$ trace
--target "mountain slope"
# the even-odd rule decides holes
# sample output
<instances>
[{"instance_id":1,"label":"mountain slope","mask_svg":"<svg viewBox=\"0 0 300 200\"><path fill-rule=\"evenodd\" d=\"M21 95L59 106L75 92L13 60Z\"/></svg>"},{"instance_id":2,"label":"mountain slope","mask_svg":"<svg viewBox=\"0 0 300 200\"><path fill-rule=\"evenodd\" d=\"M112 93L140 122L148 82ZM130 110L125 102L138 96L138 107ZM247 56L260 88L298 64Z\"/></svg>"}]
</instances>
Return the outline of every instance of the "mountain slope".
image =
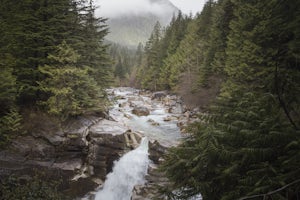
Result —
<instances>
[{"instance_id":1,"label":"mountain slope","mask_svg":"<svg viewBox=\"0 0 300 200\"><path fill-rule=\"evenodd\" d=\"M178 12L178 8L175 7L170 1L166 0L147 0L151 6L148 10L136 12L129 13L125 13L111 17L109 18L107 22L109 26L109 33L106 38L108 40L112 42L122 44L120 45L136 48L139 42L145 43L149 37L154 26L158 20L161 24L163 26L167 25L170 21L173 15Z\"/></svg>"}]
</instances>

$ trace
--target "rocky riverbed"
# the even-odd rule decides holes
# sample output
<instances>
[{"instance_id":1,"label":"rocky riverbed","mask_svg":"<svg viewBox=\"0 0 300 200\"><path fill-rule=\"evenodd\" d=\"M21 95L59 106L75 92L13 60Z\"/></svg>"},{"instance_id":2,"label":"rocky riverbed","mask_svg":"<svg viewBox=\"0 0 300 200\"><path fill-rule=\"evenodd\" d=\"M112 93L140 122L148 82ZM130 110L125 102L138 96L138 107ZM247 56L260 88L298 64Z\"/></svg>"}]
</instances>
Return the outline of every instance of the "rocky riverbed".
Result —
<instances>
[{"instance_id":1,"label":"rocky riverbed","mask_svg":"<svg viewBox=\"0 0 300 200\"><path fill-rule=\"evenodd\" d=\"M132 199L150 199L154 189L152 185L159 180L162 184L165 181L154 177L162 177L154 170L160 161L162 155L168 146L176 145L182 137L181 133L187 123L196 120L197 110L187 110L179 97L162 92L153 93L141 91L130 88L115 88L108 91L112 106L107 115L91 116L83 116L68 120L61 125L51 118L40 116L38 120L32 122L32 132L25 136L21 136L15 139L9 148L0 152L0 179L4 178L12 174L24 175L33 174L36 169L44 172L49 176L55 179L61 178L63 180L62 191L74 198L82 197L102 185L107 175L112 169L114 161L118 159L127 152L137 147L142 137L146 136L150 140L149 147L149 157L152 161L146 179L148 183L143 186L135 186ZM88 198L93 198L93 195L88 195Z\"/></svg>"}]
</instances>

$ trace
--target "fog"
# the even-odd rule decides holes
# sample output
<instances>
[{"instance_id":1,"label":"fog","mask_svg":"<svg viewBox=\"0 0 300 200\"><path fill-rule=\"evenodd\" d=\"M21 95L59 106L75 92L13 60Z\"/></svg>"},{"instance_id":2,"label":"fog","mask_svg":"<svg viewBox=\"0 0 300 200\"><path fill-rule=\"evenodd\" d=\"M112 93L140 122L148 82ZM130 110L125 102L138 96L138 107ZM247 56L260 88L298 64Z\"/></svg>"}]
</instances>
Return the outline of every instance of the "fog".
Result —
<instances>
[{"instance_id":1,"label":"fog","mask_svg":"<svg viewBox=\"0 0 300 200\"><path fill-rule=\"evenodd\" d=\"M111 18L130 13L131 14L135 14L137 15L143 13L152 13L156 15L168 15L171 13L167 13L173 10L172 5L167 2L155 0L151 0L156 3L153 3L149 0L99 0L95 0L96 5L100 6L99 7L96 12L96 15L99 16Z\"/></svg>"}]
</instances>

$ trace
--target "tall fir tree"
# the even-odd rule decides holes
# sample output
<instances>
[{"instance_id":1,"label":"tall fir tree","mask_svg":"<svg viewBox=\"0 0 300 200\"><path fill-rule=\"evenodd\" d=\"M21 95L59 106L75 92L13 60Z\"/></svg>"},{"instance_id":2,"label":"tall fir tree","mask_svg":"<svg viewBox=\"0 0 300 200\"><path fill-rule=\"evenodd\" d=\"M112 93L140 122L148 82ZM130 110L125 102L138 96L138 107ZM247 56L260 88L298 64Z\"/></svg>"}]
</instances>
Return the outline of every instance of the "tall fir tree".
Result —
<instances>
[{"instance_id":1,"label":"tall fir tree","mask_svg":"<svg viewBox=\"0 0 300 200\"><path fill-rule=\"evenodd\" d=\"M227 78L222 88L217 101L211 108L208 116L203 117L202 122L190 127L191 136L178 147L171 149L166 157L166 161L163 167L169 177L174 183L172 190L180 190L175 195L179 195L183 200L196 194L201 193L204 199L267 199L296 199L299 194L299 159L299 118L299 67L297 61L300 52L294 48L299 42L298 32L299 16L299 3L294 1L252 1L239 0L232 1L234 15L230 21L230 28L227 38L225 57L217 59L225 59L224 71Z\"/></svg>"},{"instance_id":2,"label":"tall fir tree","mask_svg":"<svg viewBox=\"0 0 300 200\"><path fill-rule=\"evenodd\" d=\"M78 62L80 55L76 52L65 42L57 47L57 52L48 56L51 63L47 65L39 67L40 72L47 77L42 81L38 82L41 90L49 94L49 98L45 101L41 101L40 103L45 106L46 110L51 114L58 116L63 120L73 115L78 115L98 109L103 109L104 106L100 100L101 96L101 91L97 86L97 82L89 75L88 71L90 70L88 66L82 67L78 66Z\"/></svg>"}]
</instances>

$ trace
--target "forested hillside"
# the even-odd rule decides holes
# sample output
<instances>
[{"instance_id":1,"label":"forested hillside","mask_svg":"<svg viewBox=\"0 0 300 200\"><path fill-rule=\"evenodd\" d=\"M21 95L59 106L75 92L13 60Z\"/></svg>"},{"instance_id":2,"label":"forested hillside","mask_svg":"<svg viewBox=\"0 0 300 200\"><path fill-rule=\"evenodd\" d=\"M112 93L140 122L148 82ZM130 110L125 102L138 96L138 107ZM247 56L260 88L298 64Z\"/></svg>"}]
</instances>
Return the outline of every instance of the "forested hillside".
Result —
<instances>
[{"instance_id":1,"label":"forested hillside","mask_svg":"<svg viewBox=\"0 0 300 200\"><path fill-rule=\"evenodd\" d=\"M185 92L196 95L201 94L199 98L203 98L211 92L208 110L203 116L199 116L201 121L190 126L190 136L179 146L171 149L165 158L163 169L174 183L171 189L163 191L168 195L181 199L185 199L194 195L201 193L204 199L218 200L247 199L299 199L300 171L300 68L299 63L300 51L299 47L300 41L300 2L294 0L276 1L262 0L258 1L234 0L223 0L215 1L209 0L200 14L192 19L179 16L164 30L157 23L145 47L143 59L138 75L142 88L154 90L171 90L178 93L184 88Z\"/></svg>"},{"instance_id":2,"label":"forested hillside","mask_svg":"<svg viewBox=\"0 0 300 200\"><path fill-rule=\"evenodd\" d=\"M1 67L0 80L0 100L1 104L0 117L0 144L6 144L15 134L20 134L22 127L22 119L27 118L21 114L27 109L49 113L63 120L69 117L104 108L105 102L103 89L111 82L112 74L110 59L107 53L107 47L103 43L103 38L107 34L106 19L94 17L95 8L92 1L87 2L71 0L45 0L41 1L26 0L22 1L2 1L0 7L0 36L0 63Z\"/></svg>"},{"instance_id":3,"label":"forested hillside","mask_svg":"<svg viewBox=\"0 0 300 200\"><path fill-rule=\"evenodd\" d=\"M109 16L107 23L109 27L109 32L106 38L109 42L115 43L134 49L138 46L139 43L145 43L150 35L154 25L158 21L165 26L169 23L171 19L174 14L178 13L178 9L168 0L142 0L137 3L136 7L133 6L131 12L126 12L123 8L124 13L120 12L113 15ZM139 8L141 4L145 4L149 6ZM101 0L100 3L100 12L101 10Z\"/></svg>"},{"instance_id":4,"label":"forested hillside","mask_svg":"<svg viewBox=\"0 0 300 200\"><path fill-rule=\"evenodd\" d=\"M89 114L94 115L107 109L107 101L105 89L112 84L124 86L133 86L153 91L163 90L180 95L187 106L181 106L181 98L169 99L175 106L180 103L180 113L189 123L191 113L195 122L189 125L183 140L178 146L168 149L164 159L157 158L157 163L161 164L160 169L169 179L169 183L163 182L165 187L160 190L168 199L187 199L201 194L204 200L262 199L295 200L300 198L300 4L300 0L208 0L202 12L193 17L178 12L166 28L157 22L146 44L140 43L135 51L117 44L106 45L103 38L109 33L105 18L95 18L95 6L92 0L1 0L0 7L0 151L3 164L1 170L4 174L11 164L7 155L9 148L5 148L18 136L22 136L15 145L27 150L24 154L17 154L13 170L21 170L25 160L42 166L47 162L52 168L54 161L73 172L80 172L80 176L100 174L104 176L96 181L98 187L112 167L115 159L134 146L126 146L134 130L127 129L125 122L139 116L130 117L134 108L145 106L145 98L139 96L137 102L126 102L127 97L115 96L125 101L114 106L119 111L128 104L130 115L120 112L126 120L119 122L97 116L82 124L73 122L65 133L60 125L68 119ZM42 185L47 181L31 179L24 176L19 179L11 179L0 188L8 192L0 192L2 196L8 195L12 199L25 198L23 194L60 199L56 186L49 181L47 188ZM124 139L126 145L121 147L119 138L115 144L106 133L118 136L118 122L124 124ZM34 125L42 127L40 135L30 132L32 115L37 119ZM81 170L73 163L66 162L61 164L59 158L70 159L77 158ZM151 146L158 146L154 154L162 154L165 150L156 140ZM162 119L162 122L172 120L172 126L181 119L178 115ZM88 136L88 129L97 121L96 132ZM151 119L146 122L147 127L161 126ZM172 115L172 106L164 110L158 106L160 110L155 114L167 111ZM199 116L195 113L192 107L199 107ZM32 146L26 146L25 135ZM73 133L73 129L78 129L81 135ZM95 174L93 169L102 165ZM24 180L32 185L20 184ZM41 191L37 189L39 185L45 187ZM36 160L29 160L34 153ZM52 122L44 126L47 119ZM110 147L117 149L113 154ZM151 114L146 105L147 115ZM147 96L150 100L155 94ZM109 125L101 124L104 120ZM167 92L159 94L168 96Z\"/></svg>"}]
</instances>

